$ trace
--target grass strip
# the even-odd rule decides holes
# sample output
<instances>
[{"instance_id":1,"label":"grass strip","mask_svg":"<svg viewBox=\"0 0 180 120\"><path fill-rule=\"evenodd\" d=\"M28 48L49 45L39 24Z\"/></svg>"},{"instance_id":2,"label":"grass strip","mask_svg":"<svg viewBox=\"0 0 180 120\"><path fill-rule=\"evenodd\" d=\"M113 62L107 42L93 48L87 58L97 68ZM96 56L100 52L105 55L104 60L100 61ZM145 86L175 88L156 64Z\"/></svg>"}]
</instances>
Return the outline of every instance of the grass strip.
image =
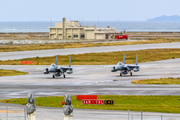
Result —
<instances>
[{"instance_id":1,"label":"grass strip","mask_svg":"<svg viewBox=\"0 0 180 120\"><path fill-rule=\"evenodd\" d=\"M167 43L176 42L180 42L180 39L151 39L153 40L149 40L143 41L142 40L136 41L118 42L102 43L63 43L47 44L39 44L23 45L10 45L0 46L0 52L4 52L17 51L21 51L36 50L40 50L53 49L57 49L72 48L89 47L94 47L105 46L109 46L126 45L143 44L160 43Z\"/></svg>"},{"instance_id":2,"label":"grass strip","mask_svg":"<svg viewBox=\"0 0 180 120\"><path fill-rule=\"evenodd\" d=\"M10 76L23 75L28 74L28 72L24 72L13 70L6 70L0 69L0 77L3 76Z\"/></svg>"},{"instance_id":3,"label":"grass strip","mask_svg":"<svg viewBox=\"0 0 180 120\"><path fill-rule=\"evenodd\" d=\"M167 78L153 79L139 80L135 80L130 83L137 84L180 84L180 78L179 77L177 78L169 77Z\"/></svg>"},{"instance_id":4,"label":"grass strip","mask_svg":"<svg viewBox=\"0 0 180 120\"><path fill-rule=\"evenodd\" d=\"M146 49L148 50L129 51L114 52L102 53L89 53L83 54L71 55L72 65L107 65L116 64L120 61L123 61L123 55L126 54L126 59L125 63L128 64L135 64L136 62L136 54L138 54L138 62L141 63L155 61L171 59L180 58L180 49ZM21 61L33 61L33 64L31 65L37 65L35 64L39 63L42 65L50 65L50 64L55 62L55 56L53 57L45 57L39 58L39 57L23 59L15 60L0 61L0 65L21 65ZM68 65L69 63L69 56L67 55L61 55L63 56L58 56L58 65Z\"/></svg>"},{"instance_id":5,"label":"grass strip","mask_svg":"<svg viewBox=\"0 0 180 120\"><path fill-rule=\"evenodd\" d=\"M81 100L76 100L76 96L72 96L72 104L74 108L89 109L94 109L113 110L123 110L138 111L155 112L175 113L180 113L180 96L142 96L136 95L138 96L128 95L98 95L98 99L109 100L115 100L115 104L113 105L83 105ZM36 97L36 98L35 102L37 106L56 107L63 107L62 102L63 100L64 102L64 97L62 96L57 96L53 97ZM27 98L17 98L15 99L8 99L9 101L9 103L25 105L27 102ZM1 100L0 102L6 103L6 100Z\"/></svg>"}]
</instances>

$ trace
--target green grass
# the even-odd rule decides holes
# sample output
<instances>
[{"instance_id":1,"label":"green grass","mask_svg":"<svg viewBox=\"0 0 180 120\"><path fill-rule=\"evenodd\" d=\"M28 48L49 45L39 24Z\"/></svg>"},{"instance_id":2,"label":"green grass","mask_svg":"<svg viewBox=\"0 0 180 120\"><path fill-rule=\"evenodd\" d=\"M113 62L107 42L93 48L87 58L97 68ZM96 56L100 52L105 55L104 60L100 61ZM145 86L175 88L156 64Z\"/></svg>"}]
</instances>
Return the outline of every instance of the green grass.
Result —
<instances>
[{"instance_id":1,"label":"green grass","mask_svg":"<svg viewBox=\"0 0 180 120\"><path fill-rule=\"evenodd\" d=\"M115 104L113 105L82 105L82 101L80 100L76 100L76 96L72 96L72 104L74 108L91 109L95 109L114 110L123 110L138 111L155 112L175 113L180 113L180 96L141 96L123 95L98 95L98 99L109 100L107 99L115 100ZM62 103L60 102L64 101L64 97L62 96L59 96L55 97L36 97L36 98L35 102L37 106L56 107L63 107ZM27 103L27 98L20 98L16 99L9 99L9 103L26 105L25 104ZM6 102L6 100L1 100L0 102Z\"/></svg>"},{"instance_id":2,"label":"green grass","mask_svg":"<svg viewBox=\"0 0 180 120\"><path fill-rule=\"evenodd\" d=\"M24 45L10 45L0 46L0 52L5 52L16 51L20 51L37 50L54 49L58 49L71 48L88 47L92 47L105 46L109 46L126 45L143 44L161 43L167 43L176 42L180 42L180 39L151 39L153 40L140 41L142 40L136 41L120 42L101 43L85 43L87 44L83 43L64 43L48 44L40 44Z\"/></svg>"},{"instance_id":3,"label":"green grass","mask_svg":"<svg viewBox=\"0 0 180 120\"><path fill-rule=\"evenodd\" d=\"M102 53L91 53L81 54L71 55L72 63L72 65L105 65L116 64L120 61L123 61L123 55L126 54L126 64L135 64L136 62L136 54L138 54L138 62L141 63L155 61L171 59L180 58L180 49L146 49L148 50L129 51L114 52ZM33 61L33 65L36 65L39 61L41 64L42 65L50 65L50 64L55 62L55 56L53 57L45 57L39 58L39 57L23 59L18 60L14 60L0 61L0 65L20 65L21 63L21 61ZM69 63L69 56L65 55L61 55L63 56L58 56L58 65L68 65Z\"/></svg>"},{"instance_id":4,"label":"green grass","mask_svg":"<svg viewBox=\"0 0 180 120\"><path fill-rule=\"evenodd\" d=\"M139 80L135 80L130 83L137 84L180 84L180 78L179 77L177 78L168 77L168 78L153 79Z\"/></svg>"},{"instance_id":5,"label":"green grass","mask_svg":"<svg viewBox=\"0 0 180 120\"><path fill-rule=\"evenodd\" d=\"M28 72L24 72L12 70L4 70L0 69L0 77L3 76L10 76L23 75L28 74Z\"/></svg>"}]
</instances>

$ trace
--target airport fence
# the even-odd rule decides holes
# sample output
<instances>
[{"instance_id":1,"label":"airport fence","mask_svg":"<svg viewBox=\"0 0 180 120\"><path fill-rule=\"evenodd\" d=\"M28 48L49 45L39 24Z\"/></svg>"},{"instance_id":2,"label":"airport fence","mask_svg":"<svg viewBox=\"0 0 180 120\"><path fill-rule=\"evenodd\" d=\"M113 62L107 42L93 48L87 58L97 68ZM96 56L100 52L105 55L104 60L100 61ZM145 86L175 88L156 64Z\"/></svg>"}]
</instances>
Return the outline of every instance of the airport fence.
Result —
<instances>
[{"instance_id":1,"label":"airport fence","mask_svg":"<svg viewBox=\"0 0 180 120\"><path fill-rule=\"evenodd\" d=\"M74 110L73 120L180 120L180 114L158 113L145 112L141 111L142 112L130 111L116 111L112 112L112 111L108 113L106 110L104 114L102 111L98 113L98 111L94 112L92 110L92 114L90 111L83 111L83 113L79 112L78 110ZM25 106L16 106L0 105L0 120L28 120L26 111ZM63 114L62 110L59 110L59 108L51 109L53 108L45 108L41 107L43 108L37 108L36 113L36 120L63 120ZM87 117L84 117L85 116Z\"/></svg>"}]
</instances>

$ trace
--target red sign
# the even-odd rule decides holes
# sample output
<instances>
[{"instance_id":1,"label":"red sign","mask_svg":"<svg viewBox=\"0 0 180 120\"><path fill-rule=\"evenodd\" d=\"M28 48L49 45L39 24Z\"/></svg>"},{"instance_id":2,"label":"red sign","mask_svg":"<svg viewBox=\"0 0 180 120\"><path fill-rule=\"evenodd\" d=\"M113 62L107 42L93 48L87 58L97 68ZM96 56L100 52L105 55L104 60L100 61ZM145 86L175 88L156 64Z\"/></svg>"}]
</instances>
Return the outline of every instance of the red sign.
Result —
<instances>
[{"instance_id":1,"label":"red sign","mask_svg":"<svg viewBox=\"0 0 180 120\"><path fill-rule=\"evenodd\" d=\"M88 99L83 99L82 102L82 104L95 104L104 105L104 100L100 100L90 99L86 100Z\"/></svg>"},{"instance_id":2,"label":"red sign","mask_svg":"<svg viewBox=\"0 0 180 120\"><path fill-rule=\"evenodd\" d=\"M21 61L21 64L33 64L33 62L31 61Z\"/></svg>"},{"instance_id":3,"label":"red sign","mask_svg":"<svg viewBox=\"0 0 180 120\"><path fill-rule=\"evenodd\" d=\"M65 103L66 102L62 101L62 105L65 105Z\"/></svg>"},{"instance_id":4,"label":"red sign","mask_svg":"<svg viewBox=\"0 0 180 120\"><path fill-rule=\"evenodd\" d=\"M97 99L97 95L77 95L77 100L88 99Z\"/></svg>"}]
</instances>

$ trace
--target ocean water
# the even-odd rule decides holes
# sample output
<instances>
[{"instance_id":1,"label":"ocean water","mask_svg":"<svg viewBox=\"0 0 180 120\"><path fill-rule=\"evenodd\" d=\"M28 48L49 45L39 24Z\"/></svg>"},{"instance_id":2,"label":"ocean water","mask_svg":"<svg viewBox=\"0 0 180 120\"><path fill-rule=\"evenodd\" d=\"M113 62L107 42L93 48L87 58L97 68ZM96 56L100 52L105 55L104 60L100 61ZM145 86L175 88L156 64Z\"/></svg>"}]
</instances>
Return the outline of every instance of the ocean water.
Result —
<instances>
[{"instance_id":1,"label":"ocean water","mask_svg":"<svg viewBox=\"0 0 180 120\"><path fill-rule=\"evenodd\" d=\"M105 27L109 26L112 28L116 28L117 31L122 31L126 30L127 31L178 31L179 33L180 29L180 22L139 22L141 21L137 22L129 21L128 22L116 21L84 21L80 23L82 24L80 25L84 26L88 26ZM38 22L0 22L0 32L37 32L49 32L49 27L53 27L55 24L55 22L61 22L59 21L46 22L44 21L40 21Z\"/></svg>"}]
</instances>

